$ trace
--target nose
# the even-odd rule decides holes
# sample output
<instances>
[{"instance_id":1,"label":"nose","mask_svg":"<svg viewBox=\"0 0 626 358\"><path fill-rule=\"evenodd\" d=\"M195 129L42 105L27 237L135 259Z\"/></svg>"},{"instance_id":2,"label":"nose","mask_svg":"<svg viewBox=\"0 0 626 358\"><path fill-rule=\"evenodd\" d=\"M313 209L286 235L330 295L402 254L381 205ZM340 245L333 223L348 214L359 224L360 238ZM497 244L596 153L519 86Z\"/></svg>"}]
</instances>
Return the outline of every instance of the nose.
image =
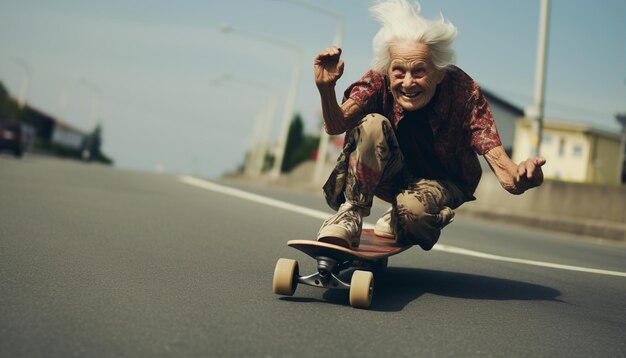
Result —
<instances>
[{"instance_id":1,"label":"nose","mask_svg":"<svg viewBox=\"0 0 626 358\"><path fill-rule=\"evenodd\" d=\"M403 81L403 87L405 87L406 88L411 86L414 81L414 79L410 72L408 70L405 74Z\"/></svg>"}]
</instances>

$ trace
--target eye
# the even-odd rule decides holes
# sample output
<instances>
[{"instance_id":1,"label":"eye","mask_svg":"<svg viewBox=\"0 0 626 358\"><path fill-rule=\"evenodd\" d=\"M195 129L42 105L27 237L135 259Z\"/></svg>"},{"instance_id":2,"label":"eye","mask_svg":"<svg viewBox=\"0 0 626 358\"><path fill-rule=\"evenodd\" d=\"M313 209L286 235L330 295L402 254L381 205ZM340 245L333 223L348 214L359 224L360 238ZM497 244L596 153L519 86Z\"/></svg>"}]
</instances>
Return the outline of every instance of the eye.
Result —
<instances>
[{"instance_id":1,"label":"eye","mask_svg":"<svg viewBox=\"0 0 626 358\"><path fill-rule=\"evenodd\" d=\"M391 71L391 76L395 78L404 78L405 74L405 73L404 69L397 67L393 67Z\"/></svg>"},{"instance_id":2,"label":"eye","mask_svg":"<svg viewBox=\"0 0 626 358\"><path fill-rule=\"evenodd\" d=\"M412 76L416 78L421 78L425 76L426 76L427 73L425 68L417 68L412 71Z\"/></svg>"}]
</instances>

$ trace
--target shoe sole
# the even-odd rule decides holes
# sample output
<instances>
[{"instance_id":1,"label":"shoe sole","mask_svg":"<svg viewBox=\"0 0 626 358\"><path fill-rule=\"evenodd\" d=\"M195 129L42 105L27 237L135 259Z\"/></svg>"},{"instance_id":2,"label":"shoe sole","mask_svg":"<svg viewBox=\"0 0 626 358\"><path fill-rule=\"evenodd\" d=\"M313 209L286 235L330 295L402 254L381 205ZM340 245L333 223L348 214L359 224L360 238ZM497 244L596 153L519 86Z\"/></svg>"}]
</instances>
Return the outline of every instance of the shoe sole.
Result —
<instances>
[{"instance_id":1,"label":"shoe sole","mask_svg":"<svg viewBox=\"0 0 626 358\"><path fill-rule=\"evenodd\" d=\"M358 237L356 243L354 243L350 240L345 238L347 236L347 232L342 229L333 228L329 226L320 231L318 235L317 241L329 243L340 246L345 247L349 249L353 249L359 247L360 240Z\"/></svg>"},{"instance_id":2,"label":"shoe sole","mask_svg":"<svg viewBox=\"0 0 626 358\"><path fill-rule=\"evenodd\" d=\"M354 246L347 240L341 238L335 237L322 237L317 239L318 242L322 242L331 244L343 247L349 249L354 249L358 248L358 245Z\"/></svg>"},{"instance_id":3,"label":"shoe sole","mask_svg":"<svg viewBox=\"0 0 626 358\"><path fill-rule=\"evenodd\" d=\"M382 237L390 239L395 239L395 235L392 233L385 231L379 231L375 229L374 232L376 236Z\"/></svg>"}]
</instances>

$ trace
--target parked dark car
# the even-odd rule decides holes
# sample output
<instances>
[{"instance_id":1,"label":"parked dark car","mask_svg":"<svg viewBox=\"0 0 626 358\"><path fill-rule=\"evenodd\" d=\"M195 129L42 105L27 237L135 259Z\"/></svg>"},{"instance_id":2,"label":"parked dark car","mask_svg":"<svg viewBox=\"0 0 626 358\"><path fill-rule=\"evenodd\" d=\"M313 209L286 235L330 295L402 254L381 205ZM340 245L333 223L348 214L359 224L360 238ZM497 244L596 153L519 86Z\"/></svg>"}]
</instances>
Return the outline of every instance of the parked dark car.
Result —
<instances>
[{"instance_id":1,"label":"parked dark car","mask_svg":"<svg viewBox=\"0 0 626 358\"><path fill-rule=\"evenodd\" d=\"M14 121L4 121L0 123L0 150L10 150L16 157L20 157L24 154L25 144L22 125L18 122Z\"/></svg>"}]
</instances>

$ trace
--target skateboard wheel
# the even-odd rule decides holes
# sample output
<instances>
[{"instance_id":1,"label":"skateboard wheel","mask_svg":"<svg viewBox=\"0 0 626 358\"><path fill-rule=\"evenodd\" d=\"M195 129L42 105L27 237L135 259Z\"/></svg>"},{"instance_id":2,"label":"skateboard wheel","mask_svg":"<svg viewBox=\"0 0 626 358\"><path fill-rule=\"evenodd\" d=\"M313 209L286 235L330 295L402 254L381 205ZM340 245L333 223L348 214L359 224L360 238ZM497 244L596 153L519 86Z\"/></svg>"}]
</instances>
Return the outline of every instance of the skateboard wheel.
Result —
<instances>
[{"instance_id":1,"label":"skateboard wheel","mask_svg":"<svg viewBox=\"0 0 626 358\"><path fill-rule=\"evenodd\" d=\"M349 295L350 299L350 306L357 308L368 308L371 303L373 292L373 276L372 272L366 271L356 270L353 274L351 281L351 283Z\"/></svg>"},{"instance_id":2,"label":"skateboard wheel","mask_svg":"<svg viewBox=\"0 0 626 358\"><path fill-rule=\"evenodd\" d=\"M273 292L280 295L291 296L294 294L297 286L297 280L299 273L298 263L296 260L280 258L278 261L275 268L273 279Z\"/></svg>"}]
</instances>

